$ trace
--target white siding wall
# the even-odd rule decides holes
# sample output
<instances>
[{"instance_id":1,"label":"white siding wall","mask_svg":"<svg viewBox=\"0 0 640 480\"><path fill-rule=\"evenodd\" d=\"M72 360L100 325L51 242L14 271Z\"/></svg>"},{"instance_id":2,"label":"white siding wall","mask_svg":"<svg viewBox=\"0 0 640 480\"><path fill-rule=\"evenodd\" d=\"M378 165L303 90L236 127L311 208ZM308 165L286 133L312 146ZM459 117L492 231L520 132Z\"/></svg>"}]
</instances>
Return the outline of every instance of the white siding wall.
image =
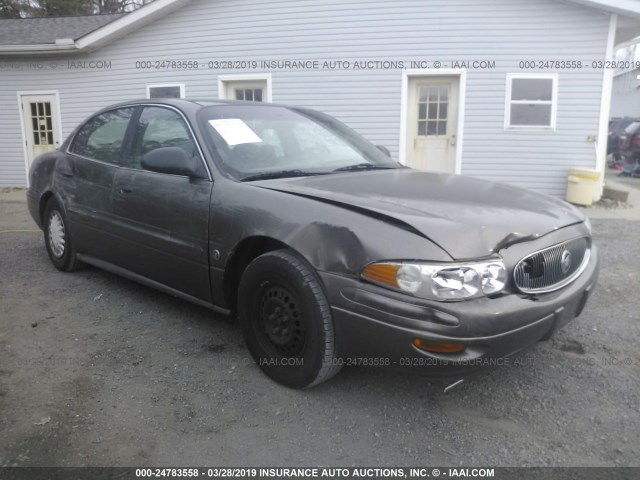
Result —
<instances>
[{"instance_id":1,"label":"white siding wall","mask_svg":"<svg viewBox=\"0 0 640 480\"><path fill-rule=\"evenodd\" d=\"M640 80L637 78L640 73L640 68L632 71L619 74L614 77L610 117L640 117Z\"/></svg>"},{"instance_id":2,"label":"white siding wall","mask_svg":"<svg viewBox=\"0 0 640 480\"><path fill-rule=\"evenodd\" d=\"M82 70L30 71L0 70L0 185L25 185L25 178L16 90L59 90L65 137L79 121L97 109L118 101L145 97L145 83L185 82L187 98L217 98L217 74L260 73L266 70L243 70L151 71L134 69L136 59L230 60L297 59L344 60L403 60L408 68L410 60L496 60L496 71L468 70L462 173L514 183L553 195L563 195L569 166L595 167L595 149L586 136L597 134L602 72L588 68L578 71L559 71L559 102L556 132L507 132L503 129L506 72L519 72L518 60L577 59L586 62L604 58L609 20L607 14L555 0L363 0L195 0L179 11L88 55L77 56L73 60L111 60L112 70ZM386 145L397 158L399 145L401 70L289 71L273 70L273 101L312 107L336 116L378 144Z\"/></svg>"}]
</instances>

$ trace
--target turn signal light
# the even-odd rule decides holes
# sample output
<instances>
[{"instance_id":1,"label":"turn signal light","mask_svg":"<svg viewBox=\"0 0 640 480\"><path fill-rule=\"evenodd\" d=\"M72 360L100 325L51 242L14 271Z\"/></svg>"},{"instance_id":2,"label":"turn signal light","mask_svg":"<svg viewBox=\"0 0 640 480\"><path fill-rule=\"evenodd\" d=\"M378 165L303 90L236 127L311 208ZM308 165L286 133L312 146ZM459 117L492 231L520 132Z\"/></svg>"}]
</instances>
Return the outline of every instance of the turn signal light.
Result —
<instances>
[{"instance_id":1,"label":"turn signal light","mask_svg":"<svg viewBox=\"0 0 640 480\"><path fill-rule=\"evenodd\" d=\"M461 343L441 342L421 339L416 337L412 342L413 345L419 349L430 352L439 353L459 353L465 350L466 345Z\"/></svg>"},{"instance_id":2,"label":"turn signal light","mask_svg":"<svg viewBox=\"0 0 640 480\"><path fill-rule=\"evenodd\" d=\"M396 288L399 288L397 281L397 273L400 268L400 264L386 264L374 264L370 265L363 270L362 276L368 280Z\"/></svg>"}]
</instances>

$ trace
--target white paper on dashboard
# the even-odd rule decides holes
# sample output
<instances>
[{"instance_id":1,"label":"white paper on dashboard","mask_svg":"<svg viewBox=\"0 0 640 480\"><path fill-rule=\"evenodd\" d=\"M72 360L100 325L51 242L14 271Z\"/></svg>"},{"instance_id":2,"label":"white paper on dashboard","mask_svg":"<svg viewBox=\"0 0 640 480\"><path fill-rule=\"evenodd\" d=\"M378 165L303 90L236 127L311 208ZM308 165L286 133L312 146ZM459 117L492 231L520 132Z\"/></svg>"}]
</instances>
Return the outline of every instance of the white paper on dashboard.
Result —
<instances>
[{"instance_id":1,"label":"white paper on dashboard","mask_svg":"<svg viewBox=\"0 0 640 480\"><path fill-rule=\"evenodd\" d=\"M209 120L210 125L220 134L228 145L231 146L248 143L261 143L262 141L257 135L246 123L239 119L229 118L231 119L219 119Z\"/></svg>"}]
</instances>

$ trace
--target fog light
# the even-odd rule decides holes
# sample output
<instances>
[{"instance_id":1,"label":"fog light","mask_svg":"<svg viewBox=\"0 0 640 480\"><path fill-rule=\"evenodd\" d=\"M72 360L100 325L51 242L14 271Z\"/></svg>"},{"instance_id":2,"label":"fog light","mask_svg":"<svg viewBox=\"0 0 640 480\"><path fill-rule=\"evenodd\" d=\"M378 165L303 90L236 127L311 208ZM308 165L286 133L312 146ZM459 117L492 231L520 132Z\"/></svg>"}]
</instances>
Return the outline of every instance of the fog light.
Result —
<instances>
[{"instance_id":1,"label":"fog light","mask_svg":"<svg viewBox=\"0 0 640 480\"><path fill-rule=\"evenodd\" d=\"M466 346L462 343L442 342L428 340L417 338L415 338L412 342L413 345L419 349L430 352L439 353L459 353L465 350Z\"/></svg>"}]
</instances>

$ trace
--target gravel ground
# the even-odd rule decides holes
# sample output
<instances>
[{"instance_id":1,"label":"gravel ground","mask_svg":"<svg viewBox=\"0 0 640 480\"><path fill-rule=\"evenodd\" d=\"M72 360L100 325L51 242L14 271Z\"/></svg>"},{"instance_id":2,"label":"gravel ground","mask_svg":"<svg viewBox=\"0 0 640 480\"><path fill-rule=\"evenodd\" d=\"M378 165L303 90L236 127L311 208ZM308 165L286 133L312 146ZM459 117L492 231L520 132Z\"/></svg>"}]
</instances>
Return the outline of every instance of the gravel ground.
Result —
<instances>
[{"instance_id":1,"label":"gravel ground","mask_svg":"<svg viewBox=\"0 0 640 480\"><path fill-rule=\"evenodd\" d=\"M515 362L470 379L444 394L443 383L408 374L363 368L346 368L335 380L308 391L292 391L269 381L249 359L238 327L206 310L93 268L70 274L58 273L47 259L41 234L33 230L21 192L0 193L0 432L0 466L138 466L142 465L261 466L394 466L398 465L559 466L640 466L640 395L640 355L637 348L640 331L640 221L608 219L593 220L594 236L601 249L602 267L599 285L582 316L550 340L539 345Z\"/></svg>"}]
</instances>

